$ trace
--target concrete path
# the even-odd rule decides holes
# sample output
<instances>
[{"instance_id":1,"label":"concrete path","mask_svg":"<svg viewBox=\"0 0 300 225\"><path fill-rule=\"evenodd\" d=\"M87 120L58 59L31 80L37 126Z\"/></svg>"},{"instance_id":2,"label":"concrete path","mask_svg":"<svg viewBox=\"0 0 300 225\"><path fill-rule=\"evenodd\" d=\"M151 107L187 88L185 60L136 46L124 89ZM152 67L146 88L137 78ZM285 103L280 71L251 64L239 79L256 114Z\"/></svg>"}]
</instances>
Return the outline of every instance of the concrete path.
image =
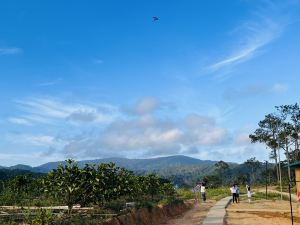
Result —
<instances>
[{"instance_id":1,"label":"concrete path","mask_svg":"<svg viewBox=\"0 0 300 225\"><path fill-rule=\"evenodd\" d=\"M205 219L202 224L203 225L223 225L225 214L226 216L226 208L230 202L232 198L231 196L224 198L217 202L209 211Z\"/></svg>"}]
</instances>

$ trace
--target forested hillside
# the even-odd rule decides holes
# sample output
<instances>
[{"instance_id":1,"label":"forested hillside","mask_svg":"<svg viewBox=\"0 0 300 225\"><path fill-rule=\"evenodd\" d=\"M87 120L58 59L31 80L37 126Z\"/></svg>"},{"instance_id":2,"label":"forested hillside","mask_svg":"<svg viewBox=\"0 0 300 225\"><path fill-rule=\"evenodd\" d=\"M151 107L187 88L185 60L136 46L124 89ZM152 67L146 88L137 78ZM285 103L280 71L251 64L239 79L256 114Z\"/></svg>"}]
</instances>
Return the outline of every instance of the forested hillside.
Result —
<instances>
[{"instance_id":1,"label":"forested hillside","mask_svg":"<svg viewBox=\"0 0 300 225\"><path fill-rule=\"evenodd\" d=\"M27 170L15 169L10 169L0 168L0 180L8 180L15 177L19 175L22 175L29 174L34 177L38 177L43 175L45 174L33 172Z\"/></svg>"},{"instance_id":2,"label":"forested hillside","mask_svg":"<svg viewBox=\"0 0 300 225\"><path fill-rule=\"evenodd\" d=\"M202 160L186 156L180 155L176 155L174 156L162 157L146 159L139 159L117 158L118 157L111 158L107 158L90 160L86 160L78 161L78 166L83 168L85 164L93 164L98 165L102 163L108 163L112 162L116 164L121 167L123 167L129 170L136 171L155 171L167 168L179 167L184 166L191 166L200 165L205 167L213 165L217 162L216 161ZM25 165L18 165L5 168L7 169L16 169L29 170L35 172L48 172L56 168L59 164L66 165L66 161L59 161L55 162L50 162L36 167L32 167Z\"/></svg>"},{"instance_id":3,"label":"forested hillside","mask_svg":"<svg viewBox=\"0 0 300 225\"><path fill-rule=\"evenodd\" d=\"M276 182L276 172L273 164L268 164L268 170L266 170L265 164L253 158L248 160L241 164L233 163L227 163L222 161L218 162L205 160L201 160L184 156L171 156L152 159L137 159L115 158L79 161L77 166L83 168L85 164L93 164L98 165L102 163L114 162L118 167L123 167L133 172L138 175L145 175L154 173L164 178L170 179L177 187L192 187L199 181L206 180L210 186L230 185L235 182L243 184L265 183L266 178L270 184ZM0 179L5 180L9 179L17 175L29 173L39 176L48 172L55 168L60 164L65 164L65 162L52 162L36 167L32 167L24 165L18 165L0 170ZM283 173L287 172L286 167L282 166Z\"/></svg>"}]
</instances>

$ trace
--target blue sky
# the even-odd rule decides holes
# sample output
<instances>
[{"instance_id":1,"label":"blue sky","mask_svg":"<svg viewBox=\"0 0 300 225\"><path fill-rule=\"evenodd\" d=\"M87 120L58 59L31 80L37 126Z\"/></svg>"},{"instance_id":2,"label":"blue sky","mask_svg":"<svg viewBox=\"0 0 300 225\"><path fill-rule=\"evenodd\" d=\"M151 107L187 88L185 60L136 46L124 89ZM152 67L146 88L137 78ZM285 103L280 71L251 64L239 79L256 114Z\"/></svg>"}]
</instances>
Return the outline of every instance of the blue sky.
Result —
<instances>
[{"instance_id":1,"label":"blue sky","mask_svg":"<svg viewBox=\"0 0 300 225\"><path fill-rule=\"evenodd\" d=\"M222 160L241 162L253 156L261 160L267 159L269 151L263 146L251 144L247 137L256 127L258 122L266 114L274 111L274 106L297 102L300 94L298 86L300 47L300 27L299 20L300 4L297 0L281 1L262 0L258 1L237 0L227 1L170 1L119 1L102 1L0 1L0 165L11 165L19 163L37 165L50 161L62 160L66 158L85 159L117 156L135 158L143 158L169 155L182 154L202 159ZM152 21L152 16L159 16L159 21Z\"/></svg>"}]
</instances>

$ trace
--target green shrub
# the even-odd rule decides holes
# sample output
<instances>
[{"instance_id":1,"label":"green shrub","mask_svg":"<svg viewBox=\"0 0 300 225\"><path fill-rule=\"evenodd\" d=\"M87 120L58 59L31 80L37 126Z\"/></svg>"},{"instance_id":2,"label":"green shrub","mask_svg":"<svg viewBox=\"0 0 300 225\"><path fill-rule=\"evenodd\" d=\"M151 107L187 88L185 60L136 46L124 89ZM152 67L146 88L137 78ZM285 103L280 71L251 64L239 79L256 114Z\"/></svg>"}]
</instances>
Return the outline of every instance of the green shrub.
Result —
<instances>
[{"instance_id":1,"label":"green shrub","mask_svg":"<svg viewBox=\"0 0 300 225\"><path fill-rule=\"evenodd\" d=\"M181 188L176 190L177 192L178 197L184 200L194 199L195 197L195 193L192 192L192 190L185 188Z\"/></svg>"},{"instance_id":2,"label":"green shrub","mask_svg":"<svg viewBox=\"0 0 300 225\"><path fill-rule=\"evenodd\" d=\"M119 199L115 200L108 202L104 204L104 208L107 209L112 210L114 212L118 213L125 208L126 201L124 200Z\"/></svg>"},{"instance_id":3,"label":"green shrub","mask_svg":"<svg viewBox=\"0 0 300 225\"><path fill-rule=\"evenodd\" d=\"M172 198L165 198L158 202L159 205L170 205L183 204L184 201L182 199Z\"/></svg>"},{"instance_id":4,"label":"green shrub","mask_svg":"<svg viewBox=\"0 0 300 225\"><path fill-rule=\"evenodd\" d=\"M157 207L157 203L156 202L148 201L140 201L142 202L138 202L136 205L136 207L137 209L142 208L146 208L150 209L155 207L156 205Z\"/></svg>"},{"instance_id":5,"label":"green shrub","mask_svg":"<svg viewBox=\"0 0 300 225\"><path fill-rule=\"evenodd\" d=\"M54 217L52 211L50 210L40 208L40 209L34 212L30 210L26 210L25 213L25 219L24 217L25 222L31 225L50 225L54 221Z\"/></svg>"}]
</instances>

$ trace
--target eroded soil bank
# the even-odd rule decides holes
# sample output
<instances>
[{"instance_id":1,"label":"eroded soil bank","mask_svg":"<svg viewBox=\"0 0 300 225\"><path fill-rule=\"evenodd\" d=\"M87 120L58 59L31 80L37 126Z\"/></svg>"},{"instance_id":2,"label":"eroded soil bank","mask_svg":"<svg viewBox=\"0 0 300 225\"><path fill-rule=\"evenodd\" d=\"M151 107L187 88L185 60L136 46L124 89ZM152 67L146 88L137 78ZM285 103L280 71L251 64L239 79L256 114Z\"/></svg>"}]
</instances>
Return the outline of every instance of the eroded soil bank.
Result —
<instances>
[{"instance_id":1,"label":"eroded soil bank","mask_svg":"<svg viewBox=\"0 0 300 225\"><path fill-rule=\"evenodd\" d=\"M161 207L159 206L152 208L144 208L130 211L129 213L112 218L111 220L104 223L102 224L105 225L159 225L163 223L168 221L171 218L181 215L191 208L193 208L193 203L185 203L181 204L177 204L164 206Z\"/></svg>"}]
</instances>

